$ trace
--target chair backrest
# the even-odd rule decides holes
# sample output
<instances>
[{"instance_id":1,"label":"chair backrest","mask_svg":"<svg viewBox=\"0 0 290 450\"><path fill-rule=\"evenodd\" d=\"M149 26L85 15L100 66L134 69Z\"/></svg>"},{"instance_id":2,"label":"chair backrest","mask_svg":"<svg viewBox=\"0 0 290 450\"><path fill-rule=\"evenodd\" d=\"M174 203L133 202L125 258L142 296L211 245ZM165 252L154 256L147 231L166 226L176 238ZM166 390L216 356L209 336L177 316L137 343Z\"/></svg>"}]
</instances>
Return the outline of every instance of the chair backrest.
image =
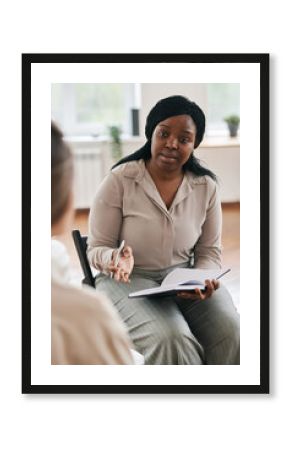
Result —
<instances>
[{"instance_id":1,"label":"chair backrest","mask_svg":"<svg viewBox=\"0 0 290 450\"><path fill-rule=\"evenodd\" d=\"M95 279L93 275L88 261L86 252L87 246L87 236L81 236L81 235L79 230L74 230L72 231L72 235L74 242L75 246L85 278L81 282L90 286L95 287Z\"/></svg>"}]
</instances>

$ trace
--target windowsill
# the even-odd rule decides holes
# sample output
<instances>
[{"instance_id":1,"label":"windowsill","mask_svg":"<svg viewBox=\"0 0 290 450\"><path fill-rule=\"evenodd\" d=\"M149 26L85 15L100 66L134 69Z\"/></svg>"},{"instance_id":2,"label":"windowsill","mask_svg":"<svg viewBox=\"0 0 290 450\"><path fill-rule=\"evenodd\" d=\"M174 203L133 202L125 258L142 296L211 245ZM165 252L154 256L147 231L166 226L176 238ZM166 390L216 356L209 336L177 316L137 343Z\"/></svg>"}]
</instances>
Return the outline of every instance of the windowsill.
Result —
<instances>
[{"instance_id":1,"label":"windowsill","mask_svg":"<svg viewBox=\"0 0 290 450\"><path fill-rule=\"evenodd\" d=\"M240 145L240 140L239 136L235 137L223 136L214 137L212 136L210 137L205 137L201 144L200 145L201 148L206 147L204 148L217 147L239 147Z\"/></svg>"},{"instance_id":2,"label":"windowsill","mask_svg":"<svg viewBox=\"0 0 290 450\"><path fill-rule=\"evenodd\" d=\"M86 142L90 143L95 142L109 142L111 141L109 137L104 135L102 136L83 135L81 136L66 136L66 141L71 142L80 142L84 143ZM142 136L133 136L125 135L121 137L121 141L124 142L135 142L142 140ZM145 143L145 139L144 137L144 141Z\"/></svg>"}]
</instances>

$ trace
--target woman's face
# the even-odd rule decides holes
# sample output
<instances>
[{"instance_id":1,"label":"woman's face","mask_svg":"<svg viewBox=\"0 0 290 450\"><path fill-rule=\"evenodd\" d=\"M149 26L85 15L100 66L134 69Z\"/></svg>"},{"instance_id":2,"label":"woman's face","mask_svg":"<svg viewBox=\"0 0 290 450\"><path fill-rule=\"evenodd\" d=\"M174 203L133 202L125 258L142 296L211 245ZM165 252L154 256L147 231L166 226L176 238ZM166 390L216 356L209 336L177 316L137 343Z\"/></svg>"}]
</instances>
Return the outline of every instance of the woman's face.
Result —
<instances>
[{"instance_id":1,"label":"woman's face","mask_svg":"<svg viewBox=\"0 0 290 450\"><path fill-rule=\"evenodd\" d=\"M170 117L159 123L154 130L151 142L151 163L152 163L162 170L173 172L179 172L190 156L194 148L196 133L196 127L192 119L189 115L180 115L176 116Z\"/></svg>"}]
</instances>

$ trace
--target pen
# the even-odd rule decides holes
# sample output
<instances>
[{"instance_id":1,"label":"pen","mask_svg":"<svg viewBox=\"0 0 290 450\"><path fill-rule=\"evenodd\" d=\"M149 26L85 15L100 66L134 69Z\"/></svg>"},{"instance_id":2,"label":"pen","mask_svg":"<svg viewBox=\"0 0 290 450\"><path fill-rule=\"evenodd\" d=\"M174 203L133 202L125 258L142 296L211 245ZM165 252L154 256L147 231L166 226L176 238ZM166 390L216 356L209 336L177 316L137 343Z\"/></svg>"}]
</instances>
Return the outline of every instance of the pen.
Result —
<instances>
[{"instance_id":1,"label":"pen","mask_svg":"<svg viewBox=\"0 0 290 450\"><path fill-rule=\"evenodd\" d=\"M231 269L230 268L228 269L224 272L220 274L220 275L216 277L216 280L220 279L222 277L230 271Z\"/></svg>"},{"instance_id":2,"label":"pen","mask_svg":"<svg viewBox=\"0 0 290 450\"><path fill-rule=\"evenodd\" d=\"M120 259L120 256L125 244L125 242L123 239L120 245L117 250L115 261L114 265L115 265L116 268L118 264ZM113 278L113 272L111 272L110 277Z\"/></svg>"},{"instance_id":3,"label":"pen","mask_svg":"<svg viewBox=\"0 0 290 450\"><path fill-rule=\"evenodd\" d=\"M219 279L229 272L230 272L231 269L229 268L226 270L216 277L215 276L215 280L218 280ZM201 291L204 292L205 292L207 288L207 286L205 286L205 288Z\"/></svg>"}]
</instances>

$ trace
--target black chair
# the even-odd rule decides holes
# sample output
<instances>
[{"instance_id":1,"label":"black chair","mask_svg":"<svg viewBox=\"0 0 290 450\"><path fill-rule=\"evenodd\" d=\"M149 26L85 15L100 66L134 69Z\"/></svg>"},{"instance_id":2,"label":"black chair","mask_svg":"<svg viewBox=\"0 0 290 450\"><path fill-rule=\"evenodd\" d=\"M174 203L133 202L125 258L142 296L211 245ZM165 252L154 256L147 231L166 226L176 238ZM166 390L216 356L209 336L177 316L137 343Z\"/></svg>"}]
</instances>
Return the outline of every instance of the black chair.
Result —
<instances>
[{"instance_id":1,"label":"black chair","mask_svg":"<svg viewBox=\"0 0 290 450\"><path fill-rule=\"evenodd\" d=\"M92 273L91 268L88 261L86 253L87 245L87 236L81 236L80 231L78 230L73 230L72 235L77 253L78 255L83 272L85 278L82 281L82 283L91 286L95 289L95 278Z\"/></svg>"},{"instance_id":2,"label":"black chair","mask_svg":"<svg viewBox=\"0 0 290 450\"><path fill-rule=\"evenodd\" d=\"M72 235L77 253L79 257L80 263L85 277L82 281L82 283L90 286L95 288L95 278L92 273L91 268L88 261L86 253L87 243L87 236L82 236L79 230L73 230ZM144 357L139 353L135 350L130 349L134 363L134 364L143 365L144 363Z\"/></svg>"}]
</instances>

